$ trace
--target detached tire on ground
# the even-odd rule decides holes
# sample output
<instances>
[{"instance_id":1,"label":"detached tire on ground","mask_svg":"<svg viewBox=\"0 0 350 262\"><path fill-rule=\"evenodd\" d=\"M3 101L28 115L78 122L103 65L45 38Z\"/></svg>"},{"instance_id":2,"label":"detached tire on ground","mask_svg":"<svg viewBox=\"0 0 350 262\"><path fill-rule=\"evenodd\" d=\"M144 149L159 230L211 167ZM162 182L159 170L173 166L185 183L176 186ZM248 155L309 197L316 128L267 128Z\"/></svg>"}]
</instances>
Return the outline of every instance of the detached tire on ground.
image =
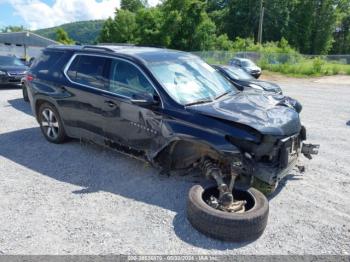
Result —
<instances>
[{"instance_id":1,"label":"detached tire on ground","mask_svg":"<svg viewBox=\"0 0 350 262\"><path fill-rule=\"evenodd\" d=\"M265 230L268 218L269 206L268 201L264 195L253 187L246 191L234 190L233 194L235 199L240 200L247 200L246 209L245 213L231 213L218 210L210 206L204 201L212 195L218 196L218 191L216 187L212 185L203 187L200 185L195 185L190 189L189 194L187 208L187 216L189 221L195 229L208 236L225 241L238 242L253 241L260 237Z\"/></svg>"}]
</instances>

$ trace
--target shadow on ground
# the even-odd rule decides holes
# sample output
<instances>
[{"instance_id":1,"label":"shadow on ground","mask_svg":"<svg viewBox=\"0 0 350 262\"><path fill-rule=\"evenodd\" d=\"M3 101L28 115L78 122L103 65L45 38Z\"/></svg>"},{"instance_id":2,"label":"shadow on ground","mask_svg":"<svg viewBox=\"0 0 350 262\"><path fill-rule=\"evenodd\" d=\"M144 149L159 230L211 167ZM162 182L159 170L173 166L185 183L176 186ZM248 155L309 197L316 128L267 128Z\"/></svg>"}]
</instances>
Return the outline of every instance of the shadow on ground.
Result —
<instances>
[{"instance_id":1,"label":"shadow on ground","mask_svg":"<svg viewBox=\"0 0 350 262\"><path fill-rule=\"evenodd\" d=\"M301 175L289 174L279 181L277 187L274 192L267 197L269 201L271 200L278 195L287 184L290 181L296 180L300 180L302 179Z\"/></svg>"},{"instance_id":2,"label":"shadow on ground","mask_svg":"<svg viewBox=\"0 0 350 262\"><path fill-rule=\"evenodd\" d=\"M86 194L101 191L108 192L173 211L177 213L173 222L175 232L178 237L186 242L199 247L221 250L239 248L249 243L240 244L226 243L209 238L197 232L189 223L186 218L186 201L189 188L198 181L198 177L192 176L181 177L177 176L160 176L159 171L138 160L123 155L113 151L89 144L82 144L74 140L60 145L48 143L43 137L39 128L29 128L0 135L0 156L6 158L38 173L63 182L78 186L82 188L71 193L76 194ZM12 105L23 109L18 101L12 101Z\"/></svg>"},{"instance_id":3,"label":"shadow on ground","mask_svg":"<svg viewBox=\"0 0 350 262\"><path fill-rule=\"evenodd\" d=\"M16 99L8 100L8 102L10 105L11 106L17 110L29 115L32 115L31 106L30 108L30 103L25 102L23 99L24 98L20 98Z\"/></svg>"}]
</instances>

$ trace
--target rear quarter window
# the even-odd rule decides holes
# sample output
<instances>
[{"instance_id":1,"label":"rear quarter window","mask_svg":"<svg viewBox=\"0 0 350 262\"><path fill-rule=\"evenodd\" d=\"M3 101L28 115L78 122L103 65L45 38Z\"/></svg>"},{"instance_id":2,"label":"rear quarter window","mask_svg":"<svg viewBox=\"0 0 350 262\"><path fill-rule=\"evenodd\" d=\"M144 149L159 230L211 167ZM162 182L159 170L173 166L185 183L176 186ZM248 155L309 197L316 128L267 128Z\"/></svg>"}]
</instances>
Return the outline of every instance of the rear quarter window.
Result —
<instances>
[{"instance_id":1,"label":"rear quarter window","mask_svg":"<svg viewBox=\"0 0 350 262\"><path fill-rule=\"evenodd\" d=\"M31 67L31 72L42 78L58 78L63 77L62 71L62 67L63 67L66 60L69 55L65 52L59 51L44 50L39 58L35 59Z\"/></svg>"}]
</instances>

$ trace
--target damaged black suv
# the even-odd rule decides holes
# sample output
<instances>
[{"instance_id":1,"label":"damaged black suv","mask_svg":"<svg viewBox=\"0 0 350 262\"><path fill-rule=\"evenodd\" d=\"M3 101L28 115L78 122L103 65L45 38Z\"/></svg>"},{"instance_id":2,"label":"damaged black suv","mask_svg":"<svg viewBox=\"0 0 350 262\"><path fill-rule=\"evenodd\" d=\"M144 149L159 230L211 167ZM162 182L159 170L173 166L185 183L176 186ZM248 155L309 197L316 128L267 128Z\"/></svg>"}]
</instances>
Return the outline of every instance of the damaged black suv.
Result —
<instances>
[{"instance_id":1,"label":"damaged black suv","mask_svg":"<svg viewBox=\"0 0 350 262\"><path fill-rule=\"evenodd\" d=\"M301 125L298 112L282 96L253 91L240 91L208 64L192 54L171 50L145 47L100 45L102 46L54 46L46 48L39 59L34 62L25 81L32 110L46 139L54 143L61 143L68 137L82 139L113 148L147 161L161 168L163 172L168 173L173 170L200 170L205 177L213 179L216 183L204 186L197 185L191 188L188 198L187 212L190 223L198 230L212 237L230 241L244 241L256 239L263 233L267 222L268 212L268 202L263 194L251 186L254 180L258 180L268 185L274 185L294 167L300 154L304 154L308 157L317 151L315 146L303 143L306 138L306 129Z\"/></svg>"}]
</instances>

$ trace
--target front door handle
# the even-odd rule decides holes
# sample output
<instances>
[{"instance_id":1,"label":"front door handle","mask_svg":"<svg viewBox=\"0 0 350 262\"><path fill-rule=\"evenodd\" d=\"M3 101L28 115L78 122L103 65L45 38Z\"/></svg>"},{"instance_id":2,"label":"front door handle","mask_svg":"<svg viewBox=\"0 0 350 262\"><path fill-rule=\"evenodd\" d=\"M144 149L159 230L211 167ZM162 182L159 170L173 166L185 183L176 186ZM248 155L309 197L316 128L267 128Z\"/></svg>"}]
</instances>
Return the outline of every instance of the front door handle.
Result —
<instances>
[{"instance_id":1,"label":"front door handle","mask_svg":"<svg viewBox=\"0 0 350 262\"><path fill-rule=\"evenodd\" d=\"M106 103L109 107L114 108L117 106L116 103L112 102L114 101L106 100L105 103L105 105Z\"/></svg>"}]
</instances>

